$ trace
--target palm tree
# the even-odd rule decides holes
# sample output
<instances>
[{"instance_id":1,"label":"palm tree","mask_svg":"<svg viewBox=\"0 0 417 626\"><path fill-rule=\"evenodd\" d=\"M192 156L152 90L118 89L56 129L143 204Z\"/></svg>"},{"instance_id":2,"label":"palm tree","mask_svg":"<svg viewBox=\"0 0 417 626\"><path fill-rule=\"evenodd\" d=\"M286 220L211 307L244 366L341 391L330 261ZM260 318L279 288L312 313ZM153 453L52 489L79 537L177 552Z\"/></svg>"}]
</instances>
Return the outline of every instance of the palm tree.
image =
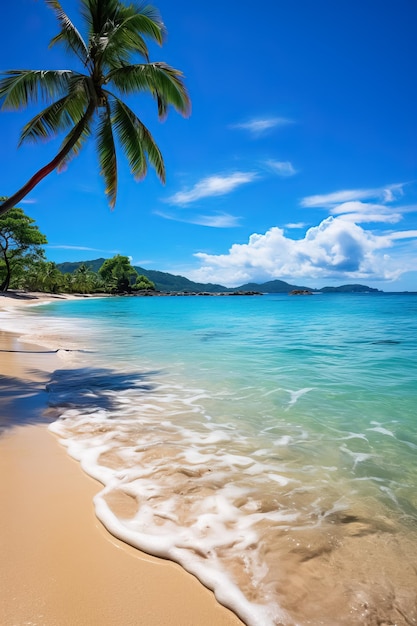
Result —
<instances>
[{"instance_id":1,"label":"palm tree","mask_svg":"<svg viewBox=\"0 0 417 626\"><path fill-rule=\"evenodd\" d=\"M100 173L105 181L107 198L111 209L115 206L117 190L116 138L127 158L134 178L139 181L146 175L148 164L152 165L161 181L165 183L165 169L162 155L149 130L121 98L139 92L149 92L157 103L159 119L165 119L170 105L185 116L190 112L190 102L180 71L162 62L150 62L145 37L161 45L166 32L157 10L150 6L126 5L119 0L80 0L82 17L87 35L85 40L56 0L44 0L54 12L60 27L60 33L51 40L50 45L63 44L82 64L82 72L70 70L10 70L0 74L0 99L3 109L15 110L41 100L50 104L23 127L19 143L42 140L67 132L56 156L36 173L22 188L0 205L0 216L22 200L44 177L56 169L61 170L77 154L88 137L96 132ZM146 62L134 63L137 56Z\"/></svg>"}]
</instances>

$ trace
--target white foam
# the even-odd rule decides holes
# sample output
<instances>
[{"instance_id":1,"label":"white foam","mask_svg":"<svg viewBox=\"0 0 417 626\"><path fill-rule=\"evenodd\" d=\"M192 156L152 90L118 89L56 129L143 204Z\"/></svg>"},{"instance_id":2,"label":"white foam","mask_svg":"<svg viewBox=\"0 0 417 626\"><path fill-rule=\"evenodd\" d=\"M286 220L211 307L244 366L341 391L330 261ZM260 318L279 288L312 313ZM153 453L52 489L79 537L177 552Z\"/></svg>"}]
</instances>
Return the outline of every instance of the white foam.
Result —
<instances>
[{"instance_id":1,"label":"white foam","mask_svg":"<svg viewBox=\"0 0 417 626\"><path fill-rule=\"evenodd\" d=\"M350 450L345 446L340 446L340 450L349 455L353 460L353 470L355 470L358 464L370 459L375 455L369 453L355 452Z\"/></svg>"},{"instance_id":2,"label":"white foam","mask_svg":"<svg viewBox=\"0 0 417 626\"><path fill-rule=\"evenodd\" d=\"M340 494L372 488L394 501L395 493L383 480L354 476L352 470L375 456L365 434L350 432L335 422L327 428L315 427L319 421L318 412L312 413L312 427L302 414L303 402L287 416L297 414L297 420L284 419L284 411L294 407L300 398L315 388L304 386L296 391L273 385L273 389L261 386L258 394L252 385L231 390L222 380L218 387L205 389L200 377L195 384L182 378L177 370L141 378L142 371L135 382L134 372L111 369L101 363L109 378L94 386L94 366L85 377L82 370L74 379L59 374L50 386L51 397L60 417L51 427L74 458L80 461L85 471L104 485L94 501L98 518L114 535L144 551L176 561L214 591L219 601L233 610L250 626L269 626L295 623L280 607L279 587L276 582L285 566L285 546L294 535L331 532L332 515L349 508L350 499ZM132 506L116 514L111 497L114 493L125 494ZM64 322L48 325L63 338L80 322ZM112 388L112 373L126 377L126 385ZM259 396L272 398L263 413L257 414ZM358 452L336 442L358 438ZM372 423L376 432L387 435L380 423ZM44 331L41 320L36 331L40 337ZM77 333L81 345L89 339ZM282 392L283 402L277 402L277 392ZM23 330L30 330L33 319Z\"/></svg>"},{"instance_id":3,"label":"white foam","mask_svg":"<svg viewBox=\"0 0 417 626\"><path fill-rule=\"evenodd\" d=\"M391 431L385 428L378 422L373 421L370 423L374 425L374 427L373 428L369 428L366 430L377 432L391 437L395 437L394 433Z\"/></svg>"},{"instance_id":4,"label":"white foam","mask_svg":"<svg viewBox=\"0 0 417 626\"><path fill-rule=\"evenodd\" d=\"M287 391L290 395L290 400L288 403L286 410L288 410L297 403L298 400L304 395L309 392L313 390L313 388L307 387L295 391L287 389L284 391Z\"/></svg>"}]
</instances>

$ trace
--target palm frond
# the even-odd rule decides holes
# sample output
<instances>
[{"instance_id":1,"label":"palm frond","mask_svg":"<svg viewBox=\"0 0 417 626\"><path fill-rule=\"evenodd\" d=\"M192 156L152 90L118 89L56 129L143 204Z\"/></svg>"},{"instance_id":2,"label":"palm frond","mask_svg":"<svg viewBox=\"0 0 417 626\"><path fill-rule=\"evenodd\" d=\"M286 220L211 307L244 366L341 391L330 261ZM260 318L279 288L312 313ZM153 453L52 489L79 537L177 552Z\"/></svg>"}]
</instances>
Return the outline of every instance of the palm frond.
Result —
<instances>
[{"instance_id":1,"label":"palm frond","mask_svg":"<svg viewBox=\"0 0 417 626\"><path fill-rule=\"evenodd\" d=\"M2 109L9 110L15 110L20 108L24 108L31 103L35 103L39 100L48 101L57 97L61 97L65 94L68 87L68 81L74 73L70 70L10 70L0 74L0 101L3 100Z\"/></svg>"},{"instance_id":2,"label":"palm frond","mask_svg":"<svg viewBox=\"0 0 417 626\"><path fill-rule=\"evenodd\" d=\"M164 63L156 63L138 64L116 69L110 72L107 76L108 82L112 82L121 93L128 94L144 91L148 91L158 100L158 110L161 118L165 117L169 105L171 105L180 113L185 116L189 115L191 104L189 96L182 79L183 73Z\"/></svg>"},{"instance_id":3,"label":"palm frond","mask_svg":"<svg viewBox=\"0 0 417 626\"><path fill-rule=\"evenodd\" d=\"M138 52L142 54L142 47L144 43L144 37L146 37L162 46L166 34L166 30L164 25L157 10L150 6L139 6L131 5L121 8L119 13L117 25L112 34L112 40L118 40L119 45L126 46L133 52ZM138 41L138 45L136 49L136 41Z\"/></svg>"},{"instance_id":4,"label":"palm frond","mask_svg":"<svg viewBox=\"0 0 417 626\"><path fill-rule=\"evenodd\" d=\"M104 35L111 26L118 27L129 28L136 31L160 44L162 43L166 34L166 30L158 10L153 6L135 2L125 4L119 0L81 0L81 12L85 21L88 25L90 35L97 34ZM130 25L125 23L133 18L134 22Z\"/></svg>"},{"instance_id":5,"label":"palm frond","mask_svg":"<svg viewBox=\"0 0 417 626\"><path fill-rule=\"evenodd\" d=\"M115 69L129 64L133 53L140 54L147 62L149 59L149 53L147 45L143 37L137 31L124 27L127 25L122 25L113 29L104 35L100 37L101 58L103 67L107 70Z\"/></svg>"},{"instance_id":6,"label":"palm frond","mask_svg":"<svg viewBox=\"0 0 417 626\"><path fill-rule=\"evenodd\" d=\"M70 19L63 10L58 0L45 0L48 7L52 9L61 28L61 32L52 39L50 43L50 47L58 43L63 43L67 50L74 52L83 63L86 64L88 59L88 48L81 35Z\"/></svg>"},{"instance_id":7,"label":"palm frond","mask_svg":"<svg viewBox=\"0 0 417 626\"><path fill-rule=\"evenodd\" d=\"M132 5L125 5L118 0L102 0L98 2L94 0L83 0L83 10L90 29L89 38L90 54L95 63L109 70L129 64L131 60L132 54L140 54L146 61L150 59L145 37L161 45L165 35L165 28L157 10L150 6Z\"/></svg>"},{"instance_id":8,"label":"palm frond","mask_svg":"<svg viewBox=\"0 0 417 626\"><path fill-rule=\"evenodd\" d=\"M151 5L145 5L142 3L137 3L133 2L128 6L138 17L138 22L133 26L145 36L149 37L160 45L162 45L167 33L165 25L157 8Z\"/></svg>"},{"instance_id":9,"label":"palm frond","mask_svg":"<svg viewBox=\"0 0 417 626\"><path fill-rule=\"evenodd\" d=\"M140 180L144 178L147 172L147 159L154 168L161 181L165 184L165 168L162 155L151 134L146 127L129 107L118 98L114 98L112 104L113 122L122 148L128 160L131 171L136 180Z\"/></svg>"},{"instance_id":10,"label":"palm frond","mask_svg":"<svg viewBox=\"0 0 417 626\"><path fill-rule=\"evenodd\" d=\"M85 77L79 76L72 84L68 95L55 102L38 114L24 126L21 133L19 145L25 142L48 139L69 128L75 126L82 118L87 108L88 102L88 95L84 86Z\"/></svg>"},{"instance_id":11,"label":"palm frond","mask_svg":"<svg viewBox=\"0 0 417 626\"><path fill-rule=\"evenodd\" d=\"M111 113L110 106L108 103L100 110L100 117L97 130L97 144L100 169L100 173L104 178L106 187L105 192L108 199L110 207L114 209L117 193L117 168L116 151L111 122Z\"/></svg>"},{"instance_id":12,"label":"palm frond","mask_svg":"<svg viewBox=\"0 0 417 626\"><path fill-rule=\"evenodd\" d=\"M97 35L103 32L106 24L109 20L114 21L118 8L120 4L120 0L81 0L81 13L89 29L89 36Z\"/></svg>"},{"instance_id":13,"label":"palm frond","mask_svg":"<svg viewBox=\"0 0 417 626\"><path fill-rule=\"evenodd\" d=\"M59 160L57 167L59 173L60 172L65 169L69 162L78 154L86 140L91 136L93 119L96 108L94 102L90 100L88 106L83 115L67 135L64 139L59 152L62 156Z\"/></svg>"}]
</instances>

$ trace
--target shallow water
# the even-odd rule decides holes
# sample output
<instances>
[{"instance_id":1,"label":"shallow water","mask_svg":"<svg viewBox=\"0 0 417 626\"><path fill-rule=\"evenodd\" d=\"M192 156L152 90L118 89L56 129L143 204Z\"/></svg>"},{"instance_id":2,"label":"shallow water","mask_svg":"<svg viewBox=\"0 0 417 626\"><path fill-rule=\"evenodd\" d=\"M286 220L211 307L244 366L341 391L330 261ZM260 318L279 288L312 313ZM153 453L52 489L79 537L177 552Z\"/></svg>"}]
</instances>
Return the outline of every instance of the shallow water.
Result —
<instances>
[{"instance_id":1,"label":"shallow water","mask_svg":"<svg viewBox=\"0 0 417 626\"><path fill-rule=\"evenodd\" d=\"M49 382L50 412L57 420L51 427L87 472L102 482L105 488L95 499L97 515L112 533L143 550L176 560L214 591L220 602L232 608L248 625L299 624L417 624L417 380L417 296L384 294L331 295L304 298L284 296L238 297L120 298L60 302L3 315L0 326L13 328L48 346L60 346L64 365Z\"/></svg>"}]
</instances>

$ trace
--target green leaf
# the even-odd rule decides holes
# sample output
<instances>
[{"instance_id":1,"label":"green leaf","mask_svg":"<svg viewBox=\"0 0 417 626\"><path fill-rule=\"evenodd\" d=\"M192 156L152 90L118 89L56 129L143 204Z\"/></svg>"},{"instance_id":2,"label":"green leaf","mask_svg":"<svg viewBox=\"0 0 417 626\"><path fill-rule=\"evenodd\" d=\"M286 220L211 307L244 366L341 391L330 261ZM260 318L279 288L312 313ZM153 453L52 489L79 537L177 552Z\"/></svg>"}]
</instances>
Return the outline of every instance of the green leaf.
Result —
<instances>
[{"instance_id":1,"label":"green leaf","mask_svg":"<svg viewBox=\"0 0 417 626\"><path fill-rule=\"evenodd\" d=\"M147 164L146 155L161 181L165 183L165 169L162 155L151 134L146 127L129 107L119 99L115 98L112 105L113 121L122 148L130 165L131 171L136 180L142 180L147 172Z\"/></svg>"},{"instance_id":2,"label":"green leaf","mask_svg":"<svg viewBox=\"0 0 417 626\"><path fill-rule=\"evenodd\" d=\"M149 63L132 65L111 71L108 75L108 81L114 84L121 93L128 94L144 91L149 91L157 100L160 117L165 117L168 106L171 105L179 112L185 116L189 115L191 105L188 93L182 80L182 73L179 71L164 63Z\"/></svg>"},{"instance_id":3,"label":"green leaf","mask_svg":"<svg viewBox=\"0 0 417 626\"><path fill-rule=\"evenodd\" d=\"M88 103L88 98L85 87L85 78L81 75L76 75L71 84L70 93L48 107L38 114L24 126L20 137L19 146L24 142L46 139L56 136L59 132L68 130L81 120L86 110Z\"/></svg>"},{"instance_id":4,"label":"green leaf","mask_svg":"<svg viewBox=\"0 0 417 626\"><path fill-rule=\"evenodd\" d=\"M0 75L0 100L3 100L2 109L13 110L24 108L31 103L36 103L39 99L46 101L63 96L68 88L68 83L70 78L74 73L70 70L9 70Z\"/></svg>"},{"instance_id":5,"label":"green leaf","mask_svg":"<svg viewBox=\"0 0 417 626\"><path fill-rule=\"evenodd\" d=\"M63 150L68 144L72 143L74 137L78 137L69 151L62 158L58 166L58 172L63 171L71 160L79 153L85 142L92 134L92 121L91 114L87 111L83 117L72 129L67 135L62 143L61 150Z\"/></svg>"},{"instance_id":6,"label":"green leaf","mask_svg":"<svg viewBox=\"0 0 417 626\"><path fill-rule=\"evenodd\" d=\"M63 43L67 49L75 53L84 64L88 61L88 48L81 35L70 19L63 10L58 0L45 0L48 7L52 9L61 28L60 33L51 40L49 48L58 43Z\"/></svg>"},{"instance_id":7,"label":"green leaf","mask_svg":"<svg viewBox=\"0 0 417 626\"><path fill-rule=\"evenodd\" d=\"M107 105L100 110L100 117L97 132L97 145L100 168L100 173L104 178L106 186L105 191L107 197L111 208L114 208L117 194L117 169L116 152L111 121L111 111L108 102Z\"/></svg>"}]
</instances>

